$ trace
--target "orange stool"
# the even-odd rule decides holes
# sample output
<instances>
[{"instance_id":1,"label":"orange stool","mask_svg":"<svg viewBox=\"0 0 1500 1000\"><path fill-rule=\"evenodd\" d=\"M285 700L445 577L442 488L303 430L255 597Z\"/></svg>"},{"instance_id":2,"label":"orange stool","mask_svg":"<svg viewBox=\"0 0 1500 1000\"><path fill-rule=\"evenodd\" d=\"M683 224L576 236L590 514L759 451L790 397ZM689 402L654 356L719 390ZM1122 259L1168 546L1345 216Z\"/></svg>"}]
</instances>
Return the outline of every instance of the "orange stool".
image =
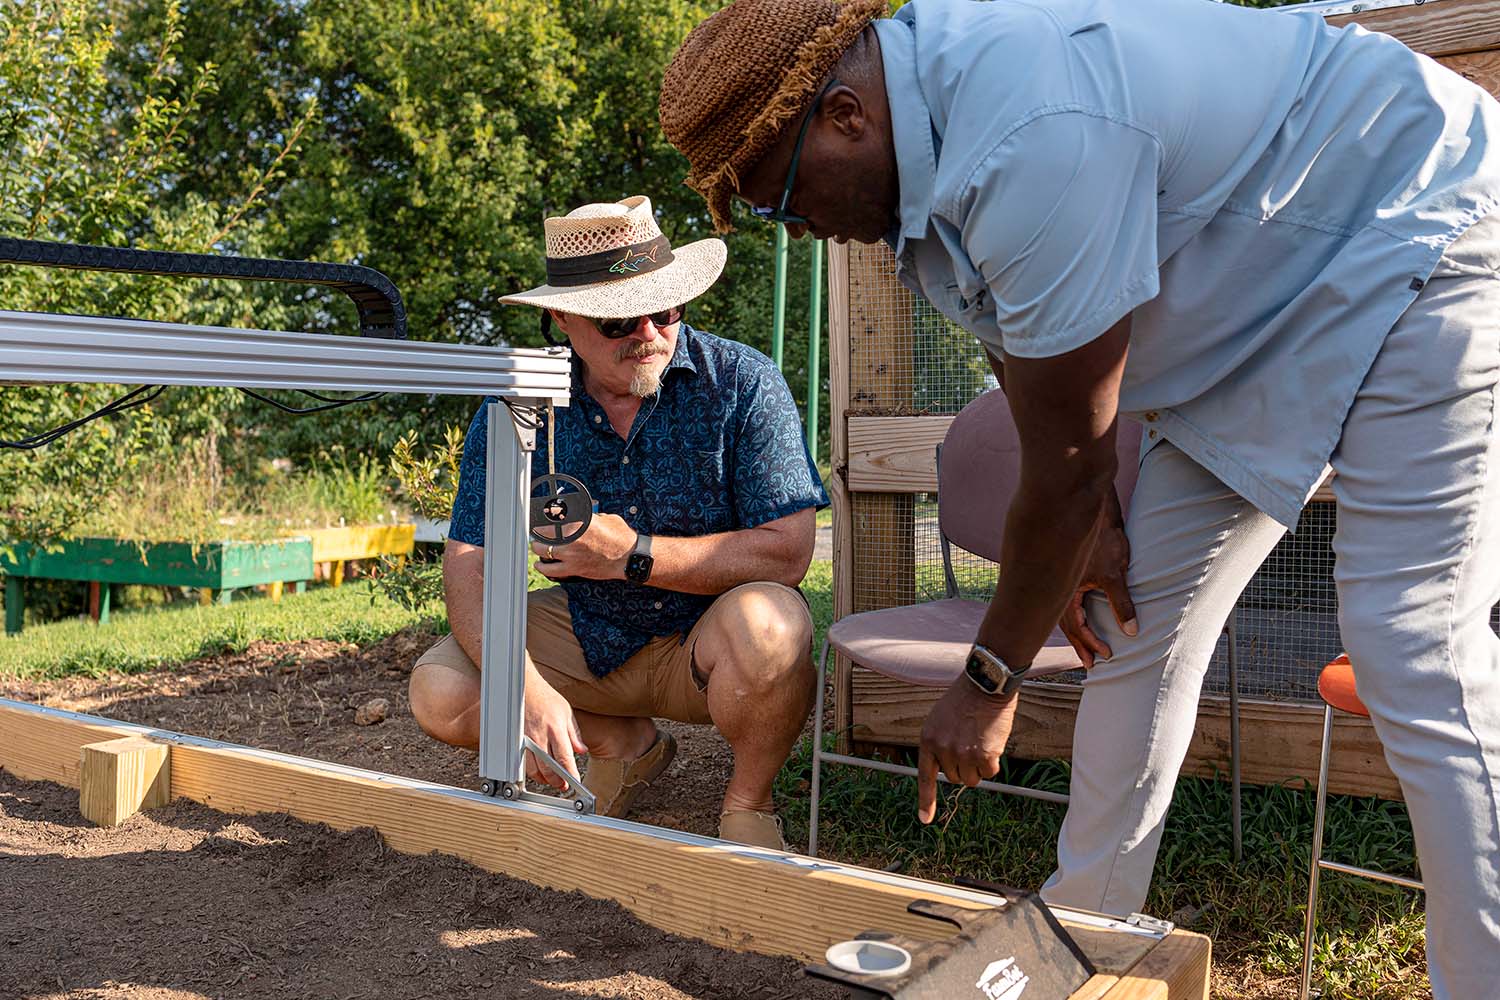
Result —
<instances>
[{"instance_id":1,"label":"orange stool","mask_svg":"<svg viewBox=\"0 0 1500 1000\"><path fill-rule=\"evenodd\" d=\"M1305 1000L1309 997L1312 960L1312 946L1315 923L1320 870L1326 869L1360 877L1374 879L1418 890L1425 889L1421 881L1327 860L1322 857L1327 794L1327 787L1334 710L1368 718L1370 713L1357 694L1354 672L1347 654L1341 654L1320 671L1318 683L1319 693L1325 703L1310 871L1310 882L1304 936L1304 951L1299 998Z\"/></svg>"}]
</instances>

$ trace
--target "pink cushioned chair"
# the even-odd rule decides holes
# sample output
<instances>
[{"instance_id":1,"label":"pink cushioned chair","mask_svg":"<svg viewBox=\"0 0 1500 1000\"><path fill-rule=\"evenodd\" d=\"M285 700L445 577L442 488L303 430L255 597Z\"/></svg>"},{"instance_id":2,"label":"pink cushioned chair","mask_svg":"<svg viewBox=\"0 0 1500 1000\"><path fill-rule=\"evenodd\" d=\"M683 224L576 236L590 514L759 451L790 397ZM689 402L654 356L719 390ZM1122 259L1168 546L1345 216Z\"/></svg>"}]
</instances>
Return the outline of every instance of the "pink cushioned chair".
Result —
<instances>
[{"instance_id":1,"label":"pink cushioned chair","mask_svg":"<svg viewBox=\"0 0 1500 1000\"><path fill-rule=\"evenodd\" d=\"M960 674L989 602L961 598L952 568L951 544L996 563L1000 558L1003 521L1019 482L1020 444L1004 393L995 389L974 400L955 417L938 452L938 519L944 557L945 599L845 616L829 628L822 651L819 678L824 678L829 646L860 666L896 680L918 686L947 688ZM822 750L824 683L819 684L814 718L813 769L808 854L816 857L822 764L839 763L916 777L916 769ZM1123 508L1127 509L1139 466L1140 428L1135 422L1121 419L1118 434L1119 471L1115 482ZM1080 661L1063 634L1056 629L1034 662L1031 676L1045 676L1081 667ZM1066 804L1067 795L987 781L980 788Z\"/></svg>"}]
</instances>

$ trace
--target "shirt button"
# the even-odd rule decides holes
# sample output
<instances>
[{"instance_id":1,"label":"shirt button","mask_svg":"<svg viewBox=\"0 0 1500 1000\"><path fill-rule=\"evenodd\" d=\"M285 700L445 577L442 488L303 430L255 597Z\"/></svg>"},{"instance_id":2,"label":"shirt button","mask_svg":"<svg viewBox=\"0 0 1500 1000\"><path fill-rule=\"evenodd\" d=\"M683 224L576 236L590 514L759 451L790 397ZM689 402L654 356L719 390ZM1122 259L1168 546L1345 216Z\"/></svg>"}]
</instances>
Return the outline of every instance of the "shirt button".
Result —
<instances>
[{"instance_id":1,"label":"shirt button","mask_svg":"<svg viewBox=\"0 0 1500 1000\"><path fill-rule=\"evenodd\" d=\"M1157 438L1157 431L1153 429L1148 432L1148 438L1153 439Z\"/></svg>"},{"instance_id":2,"label":"shirt button","mask_svg":"<svg viewBox=\"0 0 1500 1000\"><path fill-rule=\"evenodd\" d=\"M654 604L654 608L657 610L661 610L663 607L663 602L657 600Z\"/></svg>"},{"instance_id":3,"label":"shirt button","mask_svg":"<svg viewBox=\"0 0 1500 1000\"><path fill-rule=\"evenodd\" d=\"M598 424L602 423L602 417L599 415L594 415L594 423Z\"/></svg>"},{"instance_id":4,"label":"shirt button","mask_svg":"<svg viewBox=\"0 0 1500 1000\"><path fill-rule=\"evenodd\" d=\"M1149 411L1144 414L1144 419L1149 422L1154 422L1157 420L1159 415L1157 411Z\"/></svg>"},{"instance_id":5,"label":"shirt button","mask_svg":"<svg viewBox=\"0 0 1500 1000\"><path fill-rule=\"evenodd\" d=\"M626 465L630 464L630 459L628 455L627 456L623 456L621 462Z\"/></svg>"},{"instance_id":6,"label":"shirt button","mask_svg":"<svg viewBox=\"0 0 1500 1000\"><path fill-rule=\"evenodd\" d=\"M637 506L633 505L628 508L628 512L633 515L638 513L638 510Z\"/></svg>"}]
</instances>

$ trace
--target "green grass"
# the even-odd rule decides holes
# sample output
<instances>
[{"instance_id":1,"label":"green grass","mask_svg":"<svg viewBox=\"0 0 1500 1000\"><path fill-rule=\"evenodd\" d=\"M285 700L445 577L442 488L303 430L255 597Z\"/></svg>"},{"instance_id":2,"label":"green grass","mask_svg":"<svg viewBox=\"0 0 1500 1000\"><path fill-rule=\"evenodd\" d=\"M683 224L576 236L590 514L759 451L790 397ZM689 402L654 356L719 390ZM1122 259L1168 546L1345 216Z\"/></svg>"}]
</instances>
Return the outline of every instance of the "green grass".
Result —
<instances>
[{"instance_id":1,"label":"green grass","mask_svg":"<svg viewBox=\"0 0 1500 1000\"><path fill-rule=\"evenodd\" d=\"M287 594L279 604L262 597L236 597L231 605L177 605L114 613L106 626L78 619L28 626L21 635L0 637L0 677L21 680L44 679L73 675L100 676L111 672L130 673L181 663L204 656L241 651L257 640L284 641L318 638L369 644L420 621L423 616L408 612L383 597L371 602L369 588L357 583L340 588L316 587L301 595Z\"/></svg>"},{"instance_id":2,"label":"green grass","mask_svg":"<svg viewBox=\"0 0 1500 1000\"><path fill-rule=\"evenodd\" d=\"M1254 997L1265 978L1297 975L1314 798L1302 789L1245 787L1244 804L1245 857L1237 866L1231 859L1229 786L1224 782L1184 777L1168 819L1147 911L1177 918L1214 939L1216 963L1258 980L1245 987L1225 982L1222 997ZM23 679L138 671L244 648L254 641L323 638L369 644L423 619L353 583L340 589L316 588L274 604L264 599L238 600L230 606L182 606L116 614L107 627L74 620L28 627L22 636L0 639L0 677ZM947 881L959 875L1037 887L1052 871L1063 808L1025 799L947 788L936 823L924 828L915 818L915 784L909 780L833 766L824 773L821 837L823 856L874 867L898 866L908 874ZM1421 896L1382 884L1324 873L1316 975L1327 997L1383 1000L1423 995ZM1333 797L1328 810L1327 853L1338 860L1401 874L1414 874L1414 848L1404 805L1371 799ZM810 748L804 741L777 779L777 799L791 845L804 845L807 831ZM1069 775L1067 763L1005 761L1004 780L1066 792ZM816 623L815 651L832 616L832 567L814 562L803 585ZM532 587L546 584L533 574Z\"/></svg>"}]
</instances>

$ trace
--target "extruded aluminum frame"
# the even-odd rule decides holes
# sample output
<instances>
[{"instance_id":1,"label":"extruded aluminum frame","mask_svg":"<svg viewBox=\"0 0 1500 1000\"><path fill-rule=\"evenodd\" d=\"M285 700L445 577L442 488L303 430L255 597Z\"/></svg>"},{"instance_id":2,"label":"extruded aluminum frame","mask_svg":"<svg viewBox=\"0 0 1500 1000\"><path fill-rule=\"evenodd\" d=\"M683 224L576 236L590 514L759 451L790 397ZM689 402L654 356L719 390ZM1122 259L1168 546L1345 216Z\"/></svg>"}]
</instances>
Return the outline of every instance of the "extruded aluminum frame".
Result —
<instances>
[{"instance_id":1,"label":"extruded aluminum frame","mask_svg":"<svg viewBox=\"0 0 1500 1000\"><path fill-rule=\"evenodd\" d=\"M115 318L0 311L0 384L95 382L134 385L206 386L492 396L501 400L487 405L488 428L480 774L487 793L527 799L569 811L591 811L591 797L584 792L570 801L525 793L523 718L527 572L529 548L530 455L535 449L534 432L511 417L510 405L529 409L568 405L571 389L571 352L565 349L525 349L225 328Z\"/></svg>"}]
</instances>

